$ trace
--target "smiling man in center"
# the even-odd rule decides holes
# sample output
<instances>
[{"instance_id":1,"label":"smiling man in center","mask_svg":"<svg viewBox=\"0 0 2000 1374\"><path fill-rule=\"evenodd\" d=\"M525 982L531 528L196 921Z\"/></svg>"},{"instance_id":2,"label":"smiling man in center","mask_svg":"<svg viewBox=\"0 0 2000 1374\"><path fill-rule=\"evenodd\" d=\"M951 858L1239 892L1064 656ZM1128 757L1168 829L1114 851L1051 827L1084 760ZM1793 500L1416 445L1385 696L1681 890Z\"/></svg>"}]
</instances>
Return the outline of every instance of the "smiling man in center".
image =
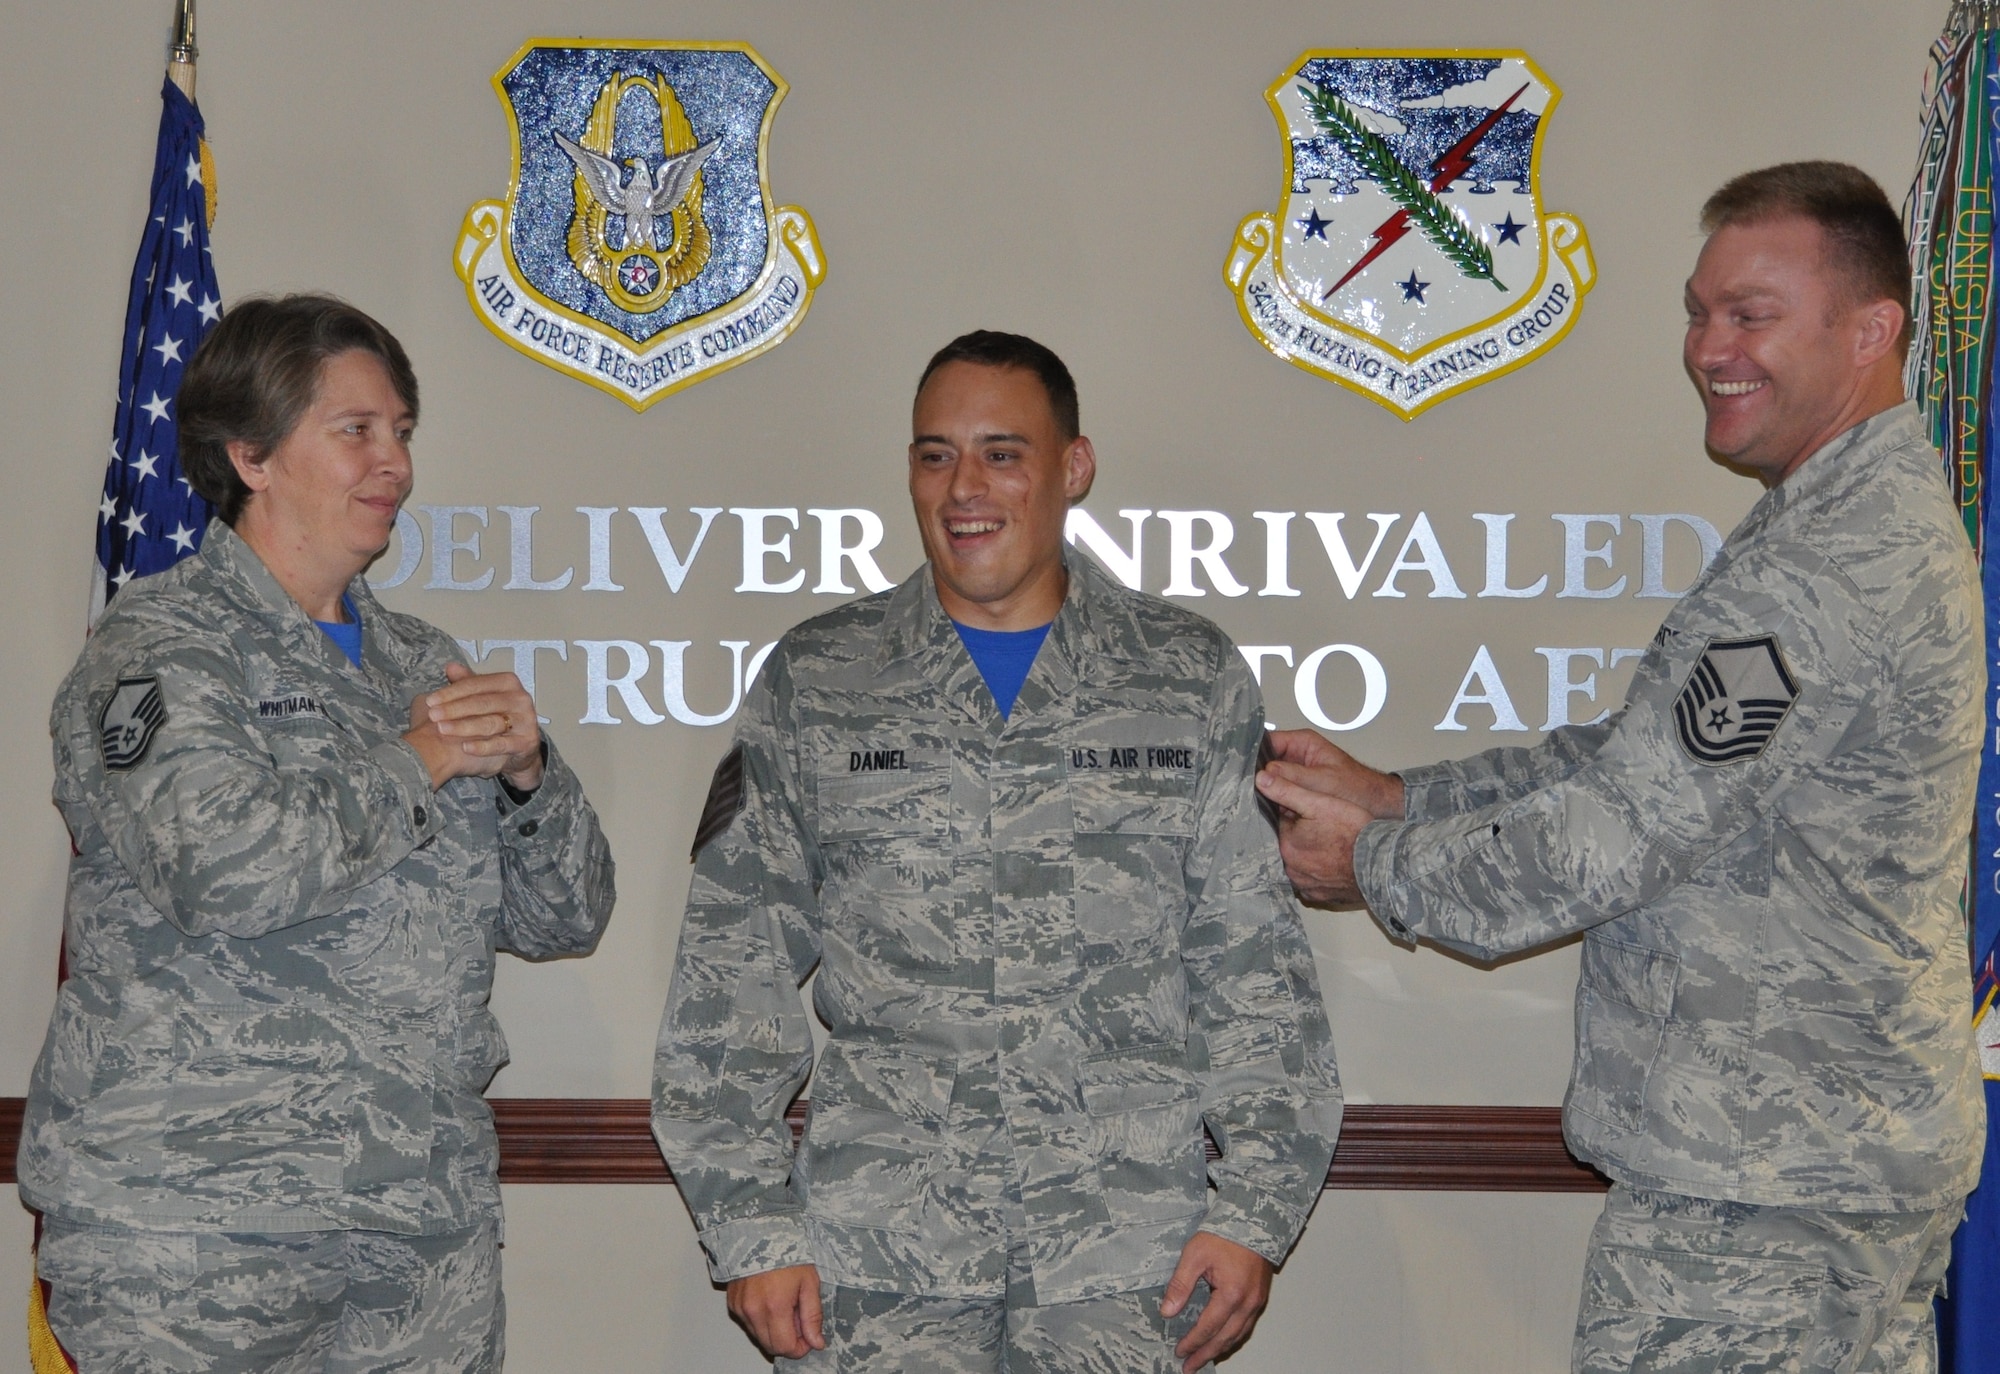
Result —
<instances>
[{"instance_id":1,"label":"smiling man in center","mask_svg":"<svg viewBox=\"0 0 2000 1374\"><path fill-rule=\"evenodd\" d=\"M1069 371L1048 348L1016 335L977 331L940 350L918 382L909 487L928 562L899 587L806 622L783 637L746 702L701 820L677 966L657 1053L652 1120L733 1315L783 1368L889 1371L1196 1371L1245 1341L1324 1181L1342 1109L1331 1038L1299 912L1252 785L1265 726L1256 685L1235 647L1206 619L1123 587L1063 544L1066 515L1096 474ZM817 966L814 1005L831 1038L817 1064L798 988ZM782 1113L812 1073L812 1109L796 1155ZM1204 1123L1222 1154L1205 1160Z\"/></svg>"}]
</instances>

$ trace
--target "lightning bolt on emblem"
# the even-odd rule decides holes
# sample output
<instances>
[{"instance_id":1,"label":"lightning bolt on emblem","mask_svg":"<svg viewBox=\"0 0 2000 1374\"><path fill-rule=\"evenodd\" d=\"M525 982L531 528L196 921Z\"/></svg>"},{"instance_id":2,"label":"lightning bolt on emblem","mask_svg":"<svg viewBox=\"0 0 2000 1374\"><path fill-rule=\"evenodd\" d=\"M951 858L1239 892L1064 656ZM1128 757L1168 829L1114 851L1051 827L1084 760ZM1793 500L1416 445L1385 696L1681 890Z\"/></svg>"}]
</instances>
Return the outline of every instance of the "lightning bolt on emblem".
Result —
<instances>
[{"instance_id":1,"label":"lightning bolt on emblem","mask_svg":"<svg viewBox=\"0 0 2000 1374\"><path fill-rule=\"evenodd\" d=\"M1469 170L1474 160L1472 154L1503 116L1529 87L1526 82L1433 162L1428 189L1432 196L1439 195ZM1408 233L1411 223L1411 210L1399 209L1372 232L1370 249L1320 299L1328 299ZM1469 273L1490 280L1503 291L1507 288L1493 276L1489 252L1484 273Z\"/></svg>"},{"instance_id":2,"label":"lightning bolt on emblem","mask_svg":"<svg viewBox=\"0 0 2000 1374\"><path fill-rule=\"evenodd\" d=\"M1583 225L1575 216L1546 208L1541 197L1539 170L1543 134L1562 91L1521 51L1308 49L1262 91L1283 147L1283 191L1277 207L1241 219L1222 273L1245 327L1259 344L1295 367L1380 404L1404 420L1533 362L1567 337L1598 274ZM1514 182L1513 210L1503 221L1483 193ZM1739 692L1723 730L1735 743L1753 742L1742 725ZM1425 246L1382 256L1413 236ZM1374 184L1367 196L1354 197L1358 180ZM1306 249L1300 232L1327 245ZM1495 267L1503 262L1512 281L1501 281ZM1430 250L1445 259L1452 271L1438 268ZM1385 122L1407 110L1406 124ZM1489 295L1469 282L1491 283Z\"/></svg>"}]
</instances>

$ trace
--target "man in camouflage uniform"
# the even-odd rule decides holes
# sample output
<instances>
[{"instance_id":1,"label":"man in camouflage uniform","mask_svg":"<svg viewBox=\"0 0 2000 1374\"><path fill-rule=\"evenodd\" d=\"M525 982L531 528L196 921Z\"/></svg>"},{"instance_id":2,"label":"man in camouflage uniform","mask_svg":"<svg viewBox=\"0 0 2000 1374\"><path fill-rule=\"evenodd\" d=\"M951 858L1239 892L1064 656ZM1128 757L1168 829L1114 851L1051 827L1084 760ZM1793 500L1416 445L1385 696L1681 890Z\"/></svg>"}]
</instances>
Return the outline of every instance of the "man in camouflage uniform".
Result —
<instances>
[{"instance_id":1,"label":"man in camouflage uniform","mask_svg":"<svg viewBox=\"0 0 2000 1374\"><path fill-rule=\"evenodd\" d=\"M1686 364L1704 399L1710 452L1763 478L1769 489L1667 618L1638 668L1623 710L1603 725L1559 729L1542 744L1389 775L1370 770L1306 731L1280 739L1259 787L1282 808L1286 866L1309 899L1366 903L1390 932L1490 958L1584 931L1575 1068L1563 1116L1570 1148L1615 1181L1588 1255L1573 1367L1579 1371L1927 1371L1936 1367L1930 1305L1982 1153L1984 1110L1969 1017L1969 968L1959 903L1981 728L1980 606L1971 555L1934 451L1901 386L1910 281L1899 222L1877 186L1853 167L1807 162L1747 174L1717 192L1703 212L1708 238L1687 289Z\"/></svg>"},{"instance_id":2,"label":"man in camouflage uniform","mask_svg":"<svg viewBox=\"0 0 2000 1374\"><path fill-rule=\"evenodd\" d=\"M220 511L196 556L120 591L57 695L52 712L57 801L74 842L65 913L66 974L30 1088L17 1168L22 1200L45 1215L37 1272L51 1286L48 1326L87 1373L498 1370L503 1352L497 1139L483 1090L508 1053L488 1003L497 949L539 959L593 949L613 906L613 864L593 810L559 752L539 740L532 702L511 675L472 675L443 631L380 606L360 574L407 491L416 383L395 340L360 312L321 297L238 303L191 360L180 394L184 462ZM199 437L260 408L280 415L285 364L309 398L288 435L247 465L253 481L281 471L291 486L247 492L224 477L222 446ZM298 549L351 578L329 586L350 612L359 662L351 662L300 601ZM316 540L276 539L311 479L328 475L327 442L363 459L362 501L307 502Z\"/></svg>"},{"instance_id":3,"label":"man in camouflage uniform","mask_svg":"<svg viewBox=\"0 0 2000 1374\"><path fill-rule=\"evenodd\" d=\"M653 1122L733 1312L767 1353L803 1371L1193 1371L1242 1342L1324 1181L1342 1102L1311 953L1251 781L1264 728L1256 685L1230 642L1205 619L1123 588L1063 547L1064 515L1095 472L1067 371L1049 350L1017 336L977 333L934 358L918 391L910 486L929 562L898 588L809 621L784 636L747 700L702 821L678 962L657 1051ZM1018 635L1047 626L1017 699L967 652L980 630ZM832 1036L817 1066L798 987L817 965L814 1006ZM812 1072L811 1113L797 1156L782 1113ZM1204 1121L1223 1155L1205 1163Z\"/></svg>"}]
</instances>

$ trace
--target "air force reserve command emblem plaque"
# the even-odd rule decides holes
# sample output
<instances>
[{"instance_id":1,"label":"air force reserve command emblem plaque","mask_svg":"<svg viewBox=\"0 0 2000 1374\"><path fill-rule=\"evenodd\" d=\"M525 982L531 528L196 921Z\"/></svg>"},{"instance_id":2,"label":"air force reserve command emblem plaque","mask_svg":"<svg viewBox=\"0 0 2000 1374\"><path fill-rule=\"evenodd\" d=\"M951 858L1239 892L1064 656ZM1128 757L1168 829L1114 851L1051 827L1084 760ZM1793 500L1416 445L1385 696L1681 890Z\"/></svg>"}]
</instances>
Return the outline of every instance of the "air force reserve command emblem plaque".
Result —
<instances>
[{"instance_id":1,"label":"air force reserve command emblem plaque","mask_svg":"<svg viewBox=\"0 0 2000 1374\"><path fill-rule=\"evenodd\" d=\"M1224 272L1247 328L1272 351L1299 367L1368 396L1407 419L1446 398L1524 365L1555 345L1572 326L1596 272L1581 222L1542 208L1537 177L1544 130L1561 94L1524 53L1309 51L1265 93L1285 142L1285 191L1278 209L1243 220Z\"/></svg>"},{"instance_id":2,"label":"air force reserve command emblem plaque","mask_svg":"<svg viewBox=\"0 0 2000 1374\"><path fill-rule=\"evenodd\" d=\"M509 345L642 410L668 394L761 353L783 340L801 321L825 269L813 225L802 209L773 206L766 178L768 133L787 86L749 47L739 44L532 40L493 79L510 121L513 173L507 200L478 202L468 210L454 261L478 318Z\"/></svg>"}]
</instances>

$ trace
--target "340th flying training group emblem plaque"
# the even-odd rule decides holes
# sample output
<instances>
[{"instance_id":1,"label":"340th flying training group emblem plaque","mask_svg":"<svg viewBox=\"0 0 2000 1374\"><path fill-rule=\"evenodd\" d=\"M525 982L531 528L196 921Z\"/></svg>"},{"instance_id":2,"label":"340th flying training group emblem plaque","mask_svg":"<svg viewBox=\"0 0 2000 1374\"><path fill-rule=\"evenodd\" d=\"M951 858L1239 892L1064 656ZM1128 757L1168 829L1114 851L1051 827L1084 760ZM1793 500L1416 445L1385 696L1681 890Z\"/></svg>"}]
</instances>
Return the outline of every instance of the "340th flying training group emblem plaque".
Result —
<instances>
[{"instance_id":1,"label":"340th flying training group emblem plaque","mask_svg":"<svg viewBox=\"0 0 2000 1374\"><path fill-rule=\"evenodd\" d=\"M747 45L536 40L522 47L493 80L511 123L513 172L507 200L478 202L469 209L456 249L455 268L481 321L509 345L639 408L777 345L800 323L825 269L811 219L798 207L773 207L766 176L767 137L786 84Z\"/></svg>"},{"instance_id":2,"label":"340th flying training group emblem plaque","mask_svg":"<svg viewBox=\"0 0 2000 1374\"><path fill-rule=\"evenodd\" d=\"M1407 419L1452 395L1520 367L1554 346L1572 326L1596 275L1583 225L1573 217L1543 210L1537 177L1544 130L1561 94L1524 53L1316 51L1304 53L1266 93L1286 146L1286 187L1278 210L1244 219L1224 271L1246 325L1274 354L1375 400Z\"/></svg>"}]
</instances>

